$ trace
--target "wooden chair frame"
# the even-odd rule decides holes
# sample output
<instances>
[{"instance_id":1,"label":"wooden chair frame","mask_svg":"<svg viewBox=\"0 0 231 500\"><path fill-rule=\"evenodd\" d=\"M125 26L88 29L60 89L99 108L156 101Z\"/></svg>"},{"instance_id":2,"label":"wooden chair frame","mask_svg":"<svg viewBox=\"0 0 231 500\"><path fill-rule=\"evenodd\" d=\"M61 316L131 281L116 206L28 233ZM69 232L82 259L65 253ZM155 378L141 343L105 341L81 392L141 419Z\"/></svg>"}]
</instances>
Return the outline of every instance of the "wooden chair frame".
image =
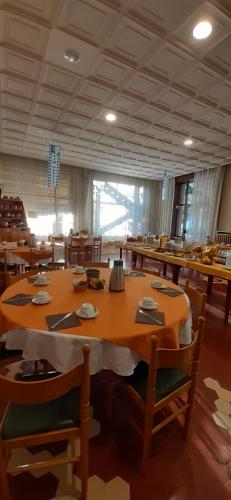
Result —
<instances>
[{"instance_id":1,"label":"wooden chair frame","mask_svg":"<svg viewBox=\"0 0 231 500\"><path fill-rule=\"evenodd\" d=\"M196 310L196 315L193 315L193 307L192 308L192 327L194 331L196 331L198 323L198 319L200 315L201 316L205 317L205 304L207 296L205 293L202 293L197 290L196 290L189 285L189 281L187 278L185 288L185 292L187 295L192 306L195 306L197 311Z\"/></svg>"},{"instance_id":2,"label":"wooden chair frame","mask_svg":"<svg viewBox=\"0 0 231 500\"><path fill-rule=\"evenodd\" d=\"M199 327L191 344L179 349L157 349L157 336L151 336L151 357L148 372L146 400L143 400L133 387L126 383L126 377L120 379L116 382L131 398L141 410L144 416L144 428L140 428L134 418L126 408L125 410L130 422L137 432L143 441L142 460L142 472L145 472L146 463L150 453L152 436L181 414L185 412L184 437L186 439L188 432L198 372L200 355L205 319L201 316L198 323ZM181 386L159 401L155 402L155 388L158 368L179 368L185 371L189 375L189 380ZM155 415L162 410L169 406L169 404L175 402L175 406L167 416L159 423L155 424ZM107 400L108 406L108 417L111 418L113 390L113 382L108 382L108 396ZM187 397L186 401L181 398L183 393L187 393Z\"/></svg>"},{"instance_id":3,"label":"wooden chair frame","mask_svg":"<svg viewBox=\"0 0 231 500\"><path fill-rule=\"evenodd\" d=\"M7 478L7 474L13 474L23 472L34 469L59 465L63 464L80 462L81 492L81 500L87 500L88 464L88 434L90 379L89 372L89 361L90 345L83 345L83 362L80 366L75 366L71 371L48 380L32 382L21 382L5 378L0 375L0 387L1 401L22 405L31 405L51 401L63 395L76 387L81 386L80 426L54 431L46 432L9 439L4 440L0 438L0 491L2 487L2 498L5 500L10 500L10 496ZM73 439L80 436L80 457L67 457L59 459L55 457L46 461L23 465L7 469L7 465L9 460L10 451L15 448L34 446L65 440ZM5 412L2 423L3 425L6 414Z\"/></svg>"},{"instance_id":4,"label":"wooden chair frame","mask_svg":"<svg viewBox=\"0 0 231 500\"><path fill-rule=\"evenodd\" d=\"M90 261L85 261L81 262L81 265L84 267L88 267L105 268L109 268L110 266L110 260L109 258L107 262Z\"/></svg>"}]
</instances>

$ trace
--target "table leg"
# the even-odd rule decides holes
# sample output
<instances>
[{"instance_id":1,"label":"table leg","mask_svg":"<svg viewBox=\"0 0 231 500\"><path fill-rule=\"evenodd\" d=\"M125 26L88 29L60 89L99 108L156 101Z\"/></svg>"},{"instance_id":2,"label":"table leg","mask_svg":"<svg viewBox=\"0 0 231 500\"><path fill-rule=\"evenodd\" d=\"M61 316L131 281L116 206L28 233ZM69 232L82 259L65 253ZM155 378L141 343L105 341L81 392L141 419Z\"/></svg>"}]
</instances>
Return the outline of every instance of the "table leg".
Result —
<instances>
[{"instance_id":1,"label":"table leg","mask_svg":"<svg viewBox=\"0 0 231 500\"><path fill-rule=\"evenodd\" d=\"M163 262L163 276L166 277L167 275L167 263L165 262Z\"/></svg>"},{"instance_id":2,"label":"table leg","mask_svg":"<svg viewBox=\"0 0 231 500\"><path fill-rule=\"evenodd\" d=\"M181 267L181 266L174 264L172 264L172 280L174 284L178 284L178 280Z\"/></svg>"},{"instance_id":3,"label":"table leg","mask_svg":"<svg viewBox=\"0 0 231 500\"><path fill-rule=\"evenodd\" d=\"M227 286L226 296L225 311L225 320L224 318L225 324L228 324L229 314L230 309L231 295L231 281L229 280L228 279Z\"/></svg>"},{"instance_id":4,"label":"table leg","mask_svg":"<svg viewBox=\"0 0 231 500\"><path fill-rule=\"evenodd\" d=\"M132 264L135 268L136 267L137 259L137 254L134 252L132 252Z\"/></svg>"},{"instance_id":5,"label":"table leg","mask_svg":"<svg viewBox=\"0 0 231 500\"><path fill-rule=\"evenodd\" d=\"M142 270L143 264L143 256L141 255L140 264Z\"/></svg>"},{"instance_id":6,"label":"table leg","mask_svg":"<svg viewBox=\"0 0 231 500\"><path fill-rule=\"evenodd\" d=\"M206 291L207 295L211 295L212 291L213 280L213 276L208 276L207 290Z\"/></svg>"},{"instance_id":7,"label":"table leg","mask_svg":"<svg viewBox=\"0 0 231 500\"><path fill-rule=\"evenodd\" d=\"M122 248L120 248L120 259L122 259Z\"/></svg>"}]
</instances>

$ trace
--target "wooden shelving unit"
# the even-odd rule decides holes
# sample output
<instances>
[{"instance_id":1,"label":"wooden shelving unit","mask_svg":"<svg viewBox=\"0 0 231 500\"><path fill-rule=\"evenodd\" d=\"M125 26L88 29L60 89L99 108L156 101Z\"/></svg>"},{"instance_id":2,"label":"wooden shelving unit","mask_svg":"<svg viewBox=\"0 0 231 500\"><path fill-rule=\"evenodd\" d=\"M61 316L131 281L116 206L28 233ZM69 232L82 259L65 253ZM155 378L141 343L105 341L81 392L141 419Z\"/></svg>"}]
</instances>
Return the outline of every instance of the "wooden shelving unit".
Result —
<instances>
[{"instance_id":1,"label":"wooden shelving unit","mask_svg":"<svg viewBox=\"0 0 231 500\"><path fill-rule=\"evenodd\" d=\"M5 197L0 197L0 241L16 241L25 240L29 239L30 235L30 230L28 227L27 221L23 204L22 200L18 197L19 198Z\"/></svg>"}]
</instances>

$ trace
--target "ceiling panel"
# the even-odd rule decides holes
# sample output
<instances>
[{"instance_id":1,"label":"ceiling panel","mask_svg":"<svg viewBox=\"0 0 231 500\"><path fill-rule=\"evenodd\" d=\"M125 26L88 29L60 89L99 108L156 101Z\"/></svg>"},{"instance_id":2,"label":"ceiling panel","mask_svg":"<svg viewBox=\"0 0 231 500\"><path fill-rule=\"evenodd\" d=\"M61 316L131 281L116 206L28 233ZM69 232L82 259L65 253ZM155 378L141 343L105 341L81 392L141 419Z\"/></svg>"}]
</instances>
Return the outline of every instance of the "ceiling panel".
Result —
<instances>
[{"instance_id":1,"label":"ceiling panel","mask_svg":"<svg viewBox=\"0 0 231 500\"><path fill-rule=\"evenodd\" d=\"M0 0L0 60L1 116L0 151L23 156L46 159L48 144L52 142L61 145L61 158L63 162L87 168L155 179L161 179L166 168L174 176L226 163L231 157L231 1L225 0L146 0ZM213 33L207 40L195 41L191 35L195 23L206 16L213 24ZM80 63L71 64L63 58L66 49L78 51ZM117 118L116 122L108 123L105 119L106 113L115 111ZM186 148L183 143L188 136L194 140L192 148Z\"/></svg>"}]
</instances>

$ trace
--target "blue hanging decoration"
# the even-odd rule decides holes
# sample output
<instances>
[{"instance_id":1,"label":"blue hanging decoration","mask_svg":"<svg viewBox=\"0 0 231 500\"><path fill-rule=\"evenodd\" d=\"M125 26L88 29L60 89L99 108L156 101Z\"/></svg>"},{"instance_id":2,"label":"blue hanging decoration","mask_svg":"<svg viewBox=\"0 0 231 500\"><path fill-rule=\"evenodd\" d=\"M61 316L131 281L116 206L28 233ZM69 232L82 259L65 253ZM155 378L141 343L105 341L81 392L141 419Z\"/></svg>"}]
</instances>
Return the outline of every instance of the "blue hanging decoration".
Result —
<instances>
[{"instance_id":1,"label":"blue hanging decoration","mask_svg":"<svg viewBox=\"0 0 231 500\"><path fill-rule=\"evenodd\" d=\"M60 146L58 145L53 144L49 144L48 151L48 187L59 188L60 184Z\"/></svg>"},{"instance_id":2,"label":"blue hanging decoration","mask_svg":"<svg viewBox=\"0 0 231 500\"><path fill-rule=\"evenodd\" d=\"M169 180L167 175L167 171L165 169L164 174L164 175L162 183L162 188L161 199L164 201L166 201L168 196Z\"/></svg>"}]
</instances>

